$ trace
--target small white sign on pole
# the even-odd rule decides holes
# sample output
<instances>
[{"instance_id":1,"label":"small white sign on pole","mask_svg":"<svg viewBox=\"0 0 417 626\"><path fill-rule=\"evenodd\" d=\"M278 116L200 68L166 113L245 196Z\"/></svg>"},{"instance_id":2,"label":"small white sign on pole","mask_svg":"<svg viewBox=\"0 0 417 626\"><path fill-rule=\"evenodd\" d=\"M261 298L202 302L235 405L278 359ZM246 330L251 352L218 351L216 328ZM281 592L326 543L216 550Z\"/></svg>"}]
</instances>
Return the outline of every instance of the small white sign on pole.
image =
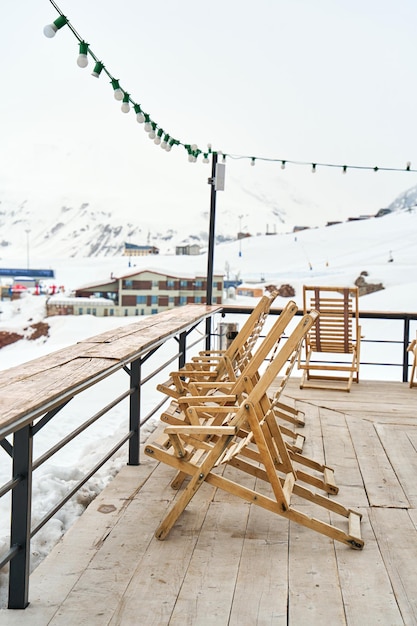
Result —
<instances>
[{"instance_id":1,"label":"small white sign on pole","mask_svg":"<svg viewBox=\"0 0 417 626\"><path fill-rule=\"evenodd\" d=\"M216 164L215 185L215 190L218 191L224 191L225 187L225 163L218 163Z\"/></svg>"}]
</instances>

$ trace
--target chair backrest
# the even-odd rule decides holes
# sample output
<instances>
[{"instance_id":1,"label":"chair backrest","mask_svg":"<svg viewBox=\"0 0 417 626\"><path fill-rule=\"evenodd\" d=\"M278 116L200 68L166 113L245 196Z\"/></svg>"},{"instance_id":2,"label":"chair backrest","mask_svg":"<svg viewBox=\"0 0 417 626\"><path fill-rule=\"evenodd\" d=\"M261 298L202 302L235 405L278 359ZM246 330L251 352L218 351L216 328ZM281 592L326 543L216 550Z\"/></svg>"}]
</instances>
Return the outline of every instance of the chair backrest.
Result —
<instances>
[{"instance_id":1,"label":"chair backrest","mask_svg":"<svg viewBox=\"0 0 417 626\"><path fill-rule=\"evenodd\" d=\"M242 327L225 352L224 356L229 359L236 374L242 371L243 369L251 359L253 350L260 336L274 300L279 294L275 291L262 297L247 319Z\"/></svg>"},{"instance_id":2,"label":"chair backrest","mask_svg":"<svg viewBox=\"0 0 417 626\"><path fill-rule=\"evenodd\" d=\"M285 370L276 389L275 396L278 399L288 379L299 352L301 344L306 335L311 330L319 315L316 310L309 313L303 316L286 340L275 353L273 358L264 372L259 378L251 390L247 397L247 401L256 404L260 403L273 383L275 383L282 370Z\"/></svg>"},{"instance_id":3,"label":"chair backrest","mask_svg":"<svg viewBox=\"0 0 417 626\"><path fill-rule=\"evenodd\" d=\"M308 340L312 350L319 352L344 353L352 353L355 344L359 336L359 312L358 301L359 295L357 287L305 286L303 288L303 306L305 314L313 309L319 312L319 317L309 334Z\"/></svg>"}]
</instances>

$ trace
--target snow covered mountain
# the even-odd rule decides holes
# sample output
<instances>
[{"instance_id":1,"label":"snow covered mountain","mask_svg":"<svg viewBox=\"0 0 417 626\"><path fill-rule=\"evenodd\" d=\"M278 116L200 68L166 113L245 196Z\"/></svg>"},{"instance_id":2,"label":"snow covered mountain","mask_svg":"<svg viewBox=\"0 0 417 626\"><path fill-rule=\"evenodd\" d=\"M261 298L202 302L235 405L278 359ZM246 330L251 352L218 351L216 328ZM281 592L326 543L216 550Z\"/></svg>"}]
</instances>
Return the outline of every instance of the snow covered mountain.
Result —
<instances>
[{"instance_id":1,"label":"snow covered mountain","mask_svg":"<svg viewBox=\"0 0 417 626\"><path fill-rule=\"evenodd\" d=\"M163 254L174 254L176 245L196 243L203 247L207 245L209 220L208 211L197 211L191 216L173 216L172 221L165 219L162 224L155 218L132 211L129 218L125 219L125 213L117 207L111 210L85 202L77 206L35 207L28 200L16 205L0 200L0 262L10 258L19 258L30 261L28 257L55 258L113 257L122 255L125 242L141 245L147 244L157 246ZM253 215L237 215L229 208L218 207L216 222L216 243L236 241L238 230L254 235L290 232L295 224L286 220L286 212L268 197L252 194ZM398 196L387 208L391 211L411 210L417 203L417 185ZM319 225L311 222L311 210L302 206L295 219L302 219L305 213L305 224L312 226ZM316 213L316 219L320 222L320 216Z\"/></svg>"},{"instance_id":2,"label":"snow covered mountain","mask_svg":"<svg viewBox=\"0 0 417 626\"><path fill-rule=\"evenodd\" d=\"M403 210L413 211L417 206L417 185L415 185L398 196L387 208L392 211Z\"/></svg>"}]
</instances>

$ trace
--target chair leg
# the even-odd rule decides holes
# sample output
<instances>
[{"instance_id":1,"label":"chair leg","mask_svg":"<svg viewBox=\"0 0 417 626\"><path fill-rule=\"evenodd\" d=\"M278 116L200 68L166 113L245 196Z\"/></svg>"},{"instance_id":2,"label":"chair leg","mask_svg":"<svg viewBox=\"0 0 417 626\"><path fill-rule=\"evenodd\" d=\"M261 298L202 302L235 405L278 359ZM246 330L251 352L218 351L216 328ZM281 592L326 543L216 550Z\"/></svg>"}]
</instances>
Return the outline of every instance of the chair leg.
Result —
<instances>
[{"instance_id":1,"label":"chair leg","mask_svg":"<svg viewBox=\"0 0 417 626\"><path fill-rule=\"evenodd\" d=\"M218 458L227 447L234 436L229 435L220 438L201 465L197 467L195 472L190 481L175 503L159 526L155 533L156 538L160 540L164 540L194 495L204 482L210 472L213 468Z\"/></svg>"}]
</instances>

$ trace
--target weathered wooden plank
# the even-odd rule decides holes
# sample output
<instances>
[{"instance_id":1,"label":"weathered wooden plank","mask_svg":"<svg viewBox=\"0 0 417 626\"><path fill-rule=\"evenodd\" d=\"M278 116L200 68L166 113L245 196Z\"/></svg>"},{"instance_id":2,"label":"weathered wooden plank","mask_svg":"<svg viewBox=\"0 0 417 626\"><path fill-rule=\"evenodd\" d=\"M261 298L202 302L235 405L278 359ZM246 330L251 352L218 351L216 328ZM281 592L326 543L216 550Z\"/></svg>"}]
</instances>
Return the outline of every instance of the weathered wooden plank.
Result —
<instances>
[{"instance_id":1,"label":"weathered wooden plank","mask_svg":"<svg viewBox=\"0 0 417 626\"><path fill-rule=\"evenodd\" d=\"M232 604L229 622L230 626L240 626L244 624L256 624L260 626L287 626L288 570L288 543L289 521L251 504L248 522L245 533L243 546ZM257 480L256 489L267 495L271 495L270 485Z\"/></svg>"},{"instance_id":2,"label":"weathered wooden plank","mask_svg":"<svg viewBox=\"0 0 417 626\"><path fill-rule=\"evenodd\" d=\"M180 519L172 530L168 539L162 542L157 540L154 536L143 554L133 555L136 564L136 568L123 597L116 607L112 619L108 622L111 626L142 623L151 626L160 626L171 623L171 616L177 601L177 597L183 585L199 536L202 524L213 497L214 488L204 484L187 508L187 512ZM152 518L153 533L164 513L161 512L159 519ZM136 532L140 532L140 527L132 517L129 522L136 528ZM157 491L154 495L156 502L160 502ZM162 504L166 506L170 502L165 500ZM146 504L142 510L146 516ZM177 493L169 487L172 493Z\"/></svg>"},{"instance_id":3,"label":"weathered wooden plank","mask_svg":"<svg viewBox=\"0 0 417 626\"><path fill-rule=\"evenodd\" d=\"M291 524L289 532L290 541L289 552L289 588L288 611L288 624L306 624L310 626L328 624L345 624L344 606L338 578L337 564L333 540L318 534L298 524ZM303 511L309 514L314 510L303 506Z\"/></svg>"},{"instance_id":4,"label":"weathered wooden plank","mask_svg":"<svg viewBox=\"0 0 417 626\"><path fill-rule=\"evenodd\" d=\"M374 425L367 420L361 420L355 417L348 418L350 432L354 445L370 506L378 506L407 508L410 504L387 455L387 450L382 444Z\"/></svg>"},{"instance_id":5,"label":"weathered wooden plank","mask_svg":"<svg viewBox=\"0 0 417 626\"><path fill-rule=\"evenodd\" d=\"M362 535L366 546L361 553L348 549L335 541L336 556L338 573L345 611L347 624L374 626L383 624L401 626L403 622L383 559L375 536L369 521L366 509L360 509L363 516L361 527Z\"/></svg>"},{"instance_id":6,"label":"weathered wooden plank","mask_svg":"<svg viewBox=\"0 0 417 626\"><path fill-rule=\"evenodd\" d=\"M145 349L155 338L160 339L170 334L179 332L193 325L200 319L219 310L218 306L209 306L196 304L169 310L153 316L149 316L131 324L116 328L83 340L76 344L6 370L0 371L0 390L13 382L24 379L34 374L60 366L71 360L80 356L94 356L94 349L103 349L103 358L116 358L116 354L112 352L117 348L118 342L123 348L117 356L119 359L121 353L125 357L141 349ZM96 356L100 356L99 351Z\"/></svg>"},{"instance_id":7,"label":"weathered wooden plank","mask_svg":"<svg viewBox=\"0 0 417 626\"><path fill-rule=\"evenodd\" d=\"M376 430L380 438L385 451L400 482L406 497L413 507L417 508L417 425L413 427L387 424L376 424Z\"/></svg>"},{"instance_id":8,"label":"weathered wooden plank","mask_svg":"<svg viewBox=\"0 0 417 626\"><path fill-rule=\"evenodd\" d=\"M234 593L238 569L250 506L242 501L236 500L227 504L213 502L208 511L202 528L169 623L171 626L200 624L218 626L226 626L229 622L229 614Z\"/></svg>"},{"instance_id":9,"label":"weathered wooden plank","mask_svg":"<svg viewBox=\"0 0 417 626\"><path fill-rule=\"evenodd\" d=\"M417 561L417 530L407 510L401 509L371 508L369 513L371 522L384 562L401 614L404 624L417 624L417 571L415 565Z\"/></svg>"},{"instance_id":10,"label":"weathered wooden plank","mask_svg":"<svg viewBox=\"0 0 417 626\"><path fill-rule=\"evenodd\" d=\"M333 390L299 389L299 378L292 376L286 388L286 395L298 400L307 400L318 406L324 406L341 412L364 417L371 420L383 421L387 416L398 417L411 424L414 418L409 412L403 410L413 401L410 395L411 391L406 383L390 383L379 381L370 381L366 380L352 386L350 393L343 394Z\"/></svg>"},{"instance_id":11,"label":"weathered wooden plank","mask_svg":"<svg viewBox=\"0 0 417 626\"><path fill-rule=\"evenodd\" d=\"M348 507L355 508L368 505L368 500L361 474L358 466L357 457L353 444L348 423L350 416L346 417L343 413L320 407L319 412L325 451L326 464L335 469L334 479L339 489L339 494L331 497Z\"/></svg>"},{"instance_id":12,"label":"weathered wooden plank","mask_svg":"<svg viewBox=\"0 0 417 626\"><path fill-rule=\"evenodd\" d=\"M136 616L141 615L141 622L148 624L160 624L159 617L168 616L177 595L175 584L181 581L184 575L183 569L187 566L190 554L197 538L193 532L173 538L173 545L163 545L154 538L155 525L160 516L164 514L167 503L175 497L177 493L168 486L172 475L159 467L157 473L144 485L139 497L133 499L120 522L112 530L107 537L100 551L96 553L62 605L51 624L55 626L61 626L77 622L81 612L81 623L97 625L113 623L137 623L132 614L126 614L124 596L133 593L140 603L140 608L136 607ZM201 497L194 506L204 511L211 499ZM100 580L99 586L94 584L98 571ZM161 481L165 484L161 495ZM147 585L143 580L144 574L148 580ZM163 497L156 497L156 492ZM159 551L165 551L164 555Z\"/></svg>"},{"instance_id":13,"label":"weathered wooden plank","mask_svg":"<svg viewBox=\"0 0 417 626\"><path fill-rule=\"evenodd\" d=\"M0 427L5 427L13 424L15 420L31 412L42 411L45 406L48 410L62 402L63 394L68 398L79 392L79 386L95 378L105 375L116 364L106 359L95 359L81 358L70 361L59 367L37 373L26 379L17 381L2 390L0 405Z\"/></svg>"}]
</instances>

